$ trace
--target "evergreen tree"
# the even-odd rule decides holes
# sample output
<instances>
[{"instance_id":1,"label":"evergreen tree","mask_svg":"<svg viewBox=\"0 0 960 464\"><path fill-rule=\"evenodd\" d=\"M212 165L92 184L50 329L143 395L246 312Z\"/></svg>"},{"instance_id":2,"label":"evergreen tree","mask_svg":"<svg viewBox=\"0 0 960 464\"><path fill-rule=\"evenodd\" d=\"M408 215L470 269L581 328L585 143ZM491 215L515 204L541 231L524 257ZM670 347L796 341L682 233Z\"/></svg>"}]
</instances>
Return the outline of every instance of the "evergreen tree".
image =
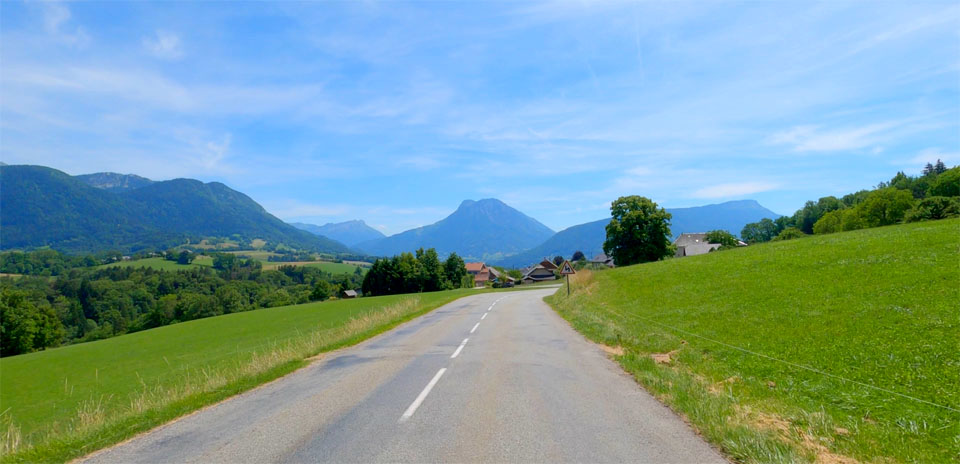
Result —
<instances>
[{"instance_id":1,"label":"evergreen tree","mask_svg":"<svg viewBox=\"0 0 960 464\"><path fill-rule=\"evenodd\" d=\"M934 167L934 172L939 175L940 174L944 173L947 169L945 165L942 161L942 160L938 159L936 164Z\"/></svg>"}]
</instances>

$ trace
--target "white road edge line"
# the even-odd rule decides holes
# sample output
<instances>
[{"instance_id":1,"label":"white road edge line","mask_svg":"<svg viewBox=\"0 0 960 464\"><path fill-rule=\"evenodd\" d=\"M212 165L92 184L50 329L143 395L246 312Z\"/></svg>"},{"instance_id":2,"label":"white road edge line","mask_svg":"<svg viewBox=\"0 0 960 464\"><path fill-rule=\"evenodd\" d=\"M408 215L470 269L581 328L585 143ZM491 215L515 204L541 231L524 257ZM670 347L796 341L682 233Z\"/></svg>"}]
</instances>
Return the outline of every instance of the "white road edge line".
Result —
<instances>
[{"instance_id":1,"label":"white road edge line","mask_svg":"<svg viewBox=\"0 0 960 464\"><path fill-rule=\"evenodd\" d=\"M440 378L445 372L447 368L441 368L414 401L403 414L399 420L400 423L404 422L410 418L415 412L436 384Z\"/></svg>"},{"instance_id":2,"label":"white road edge line","mask_svg":"<svg viewBox=\"0 0 960 464\"><path fill-rule=\"evenodd\" d=\"M451 356L451 359L456 358L460 353L466 344L468 342L469 338L465 338L463 341Z\"/></svg>"},{"instance_id":3,"label":"white road edge line","mask_svg":"<svg viewBox=\"0 0 960 464\"><path fill-rule=\"evenodd\" d=\"M488 313L485 313L481 316L481 320L485 319L485 317L486 317Z\"/></svg>"},{"instance_id":4,"label":"white road edge line","mask_svg":"<svg viewBox=\"0 0 960 464\"><path fill-rule=\"evenodd\" d=\"M477 323L476 323L474 327L471 329L470 334L474 333L480 324L479 322Z\"/></svg>"}]
</instances>

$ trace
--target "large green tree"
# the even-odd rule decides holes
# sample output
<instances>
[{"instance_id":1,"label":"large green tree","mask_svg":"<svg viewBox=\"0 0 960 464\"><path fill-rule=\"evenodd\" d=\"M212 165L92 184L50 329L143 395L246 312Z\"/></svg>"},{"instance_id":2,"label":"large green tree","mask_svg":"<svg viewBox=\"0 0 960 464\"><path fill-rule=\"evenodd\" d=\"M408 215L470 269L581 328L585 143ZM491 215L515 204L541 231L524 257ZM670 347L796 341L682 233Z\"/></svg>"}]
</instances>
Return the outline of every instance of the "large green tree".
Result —
<instances>
[{"instance_id":1,"label":"large green tree","mask_svg":"<svg viewBox=\"0 0 960 464\"><path fill-rule=\"evenodd\" d=\"M670 226L671 214L649 199L641 196L626 196L618 198L611 206L612 221L606 226L606 239L603 246L604 252L613 258L616 265L620 266L659 260L674 253L674 248L670 241Z\"/></svg>"},{"instance_id":2,"label":"large green tree","mask_svg":"<svg viewBox=\"0 0 960 464\"><path fill-rule=\"evenodd\" d=\"M874 191L861 203L857 207L867 226L875 227L899 223L903 219L905 214L913 205L914 199L910 192L889 187Z\"/></svg>"},{"instance_id":3,"label":"large green tree","mask_svg":"<svg viewBox=\"0 0 960 464\"><path fill-rule=\"evenodd\" d=\"M774 221L768 218L765 218L758 222L746 224L741 231L741 238L745 241L752 244L766 242L771 240L776 237L780 230Z\"/></svg>"}]
</instances>

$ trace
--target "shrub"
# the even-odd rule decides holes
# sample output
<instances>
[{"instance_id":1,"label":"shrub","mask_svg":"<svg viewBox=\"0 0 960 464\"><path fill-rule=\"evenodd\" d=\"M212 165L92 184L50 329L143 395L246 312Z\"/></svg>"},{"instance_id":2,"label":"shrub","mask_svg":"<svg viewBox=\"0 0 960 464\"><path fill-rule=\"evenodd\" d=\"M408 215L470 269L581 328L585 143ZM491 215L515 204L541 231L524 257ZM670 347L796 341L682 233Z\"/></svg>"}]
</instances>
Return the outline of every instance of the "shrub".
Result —
<instances>
[{"instance_id":1,"label":"shrub","mask_svg":"<svg viewBox=\"0 0 960 464\"><path fill-rule=\"evenodd\" d=\"M905 222L913 222L942 219L953 217L960 217L960 197L954 197L934 196L918 201L906 214L904 218Z\"/></svg>"},{"instance_id":2,"label":"shrub","mask_svg":"<svg viewBox=\"0 0 960 464\"><path fill-rule=\"evenodd\" d=\"M838 210L836 211L832 211L825 214L814 224L813 229L814 234L826 234L838 232L843 230L842 226L844 210Z\"/></svg>"},{"instance_id":3,"label":"shrub","mask_svg":"<svg viewBox=\"0 0 960 464\"><path fill-rule=\"evenodd\" d=\"M707 232L706 237L707 243L720 244L727 247L737 247L739 240L735 236L724 230L715 230Z\"/></svg>"},{"instance_id":4,"label":"shrub","mask_svg":"<svg viewBox=\"0 0 960 464\"><path fill-rule=\"evenodd\" d=\"M796 227L789 227L785 229L772 240L778 241L794 239L799 238L806 236L806 235L803 231Z\"/></svg>"}]
</instances>

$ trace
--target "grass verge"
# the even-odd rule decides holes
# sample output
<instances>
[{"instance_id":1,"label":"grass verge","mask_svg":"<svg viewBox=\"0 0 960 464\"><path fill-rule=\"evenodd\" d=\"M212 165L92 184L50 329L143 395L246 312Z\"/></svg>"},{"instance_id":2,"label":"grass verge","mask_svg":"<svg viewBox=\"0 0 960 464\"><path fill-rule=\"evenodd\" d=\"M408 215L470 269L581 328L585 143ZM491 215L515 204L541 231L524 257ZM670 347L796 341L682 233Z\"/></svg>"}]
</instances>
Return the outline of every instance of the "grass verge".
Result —
<instances>
[{"instance_id":1,"label":"grass verge","mask_svg":"<svg viewBox=\"0 0 960 464\"><path fill-rule=\"evenodd\" d=\"M456 299L478 293L471 289L411 295L398 295L264 309L187 322L108 339L6 358L0 361L0 446L3 462L63 462L113 444L198 409L250 389L307 365L311 356L362 341Z\"/></svg>"},{"instance_id":2,"label":"grass verge","mask_svg":"<svg viewBox=\"0 0 960 464\"><path fill-rule=\"evenodd\" d=\"M593 341L618 348L615 360L649 391L691 423L703 436L739 462L958 462L960 456L960 338L960 220L947 220L856 231L774 243L575 276L571 297L560 291L546 299L562 317Z\"/></svg>"}]
</instances>

